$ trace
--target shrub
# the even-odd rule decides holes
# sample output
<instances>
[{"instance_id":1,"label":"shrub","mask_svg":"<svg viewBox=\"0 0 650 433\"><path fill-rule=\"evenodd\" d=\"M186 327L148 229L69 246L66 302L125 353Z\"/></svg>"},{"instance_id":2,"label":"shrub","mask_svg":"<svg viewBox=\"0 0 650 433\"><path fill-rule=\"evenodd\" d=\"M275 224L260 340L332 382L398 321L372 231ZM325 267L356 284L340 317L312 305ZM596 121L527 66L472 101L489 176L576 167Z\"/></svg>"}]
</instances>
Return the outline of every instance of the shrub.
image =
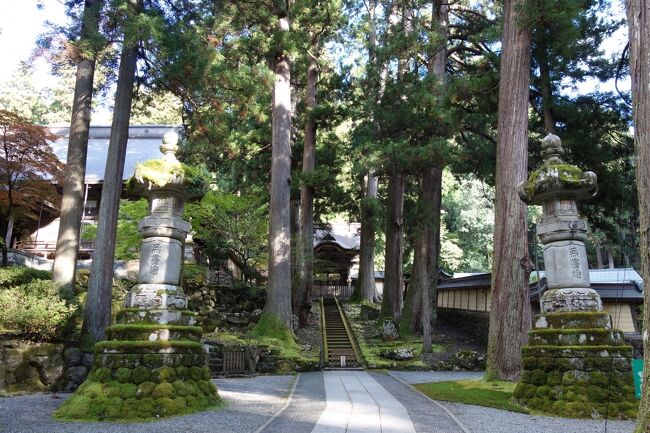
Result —
<instances>
[{"instance_id":1,"label":"shrub","mask_svg":"<svg viewBox=\"0 0 650 433\"><path fill-rule=\"evenodd\" d=\"M74 295L70 290L62 288L56 283L49 280L36 279L28 283L9 288L0 289L0 320L7 328L19 331L29 338L36 340L48 340L72 330L79 307Z\"/></svg>"},{"instance_id":2,"label":"shrub","mask_svg":"<svg viewBox=\"0 0 650 433\"><path fill-rule=\"evenodd\" d=\"M12 266L8 267L0 268L0 288L8 288L29 283L34 280L38 279L43 280L47 280L51 279L51 273L46 271L31 268L24 266Z\"/></svg>"}]
</instances>

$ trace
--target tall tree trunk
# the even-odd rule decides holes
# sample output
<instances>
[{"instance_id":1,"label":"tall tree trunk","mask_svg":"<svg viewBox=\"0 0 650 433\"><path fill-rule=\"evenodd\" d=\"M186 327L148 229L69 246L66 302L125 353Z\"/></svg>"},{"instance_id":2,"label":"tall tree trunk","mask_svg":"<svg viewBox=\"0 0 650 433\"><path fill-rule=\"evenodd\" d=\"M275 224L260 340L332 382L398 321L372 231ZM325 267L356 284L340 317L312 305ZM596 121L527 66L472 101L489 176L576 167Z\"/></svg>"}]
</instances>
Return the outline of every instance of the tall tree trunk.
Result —
<instances>
[{"instance_id":1,"label":"tall tree trunk","mask_svg":"<svg viewBox=\"0 0 650 433\"><path fill-rule=\"evenodd\" d=\"M422 320L424 324L423 333L423 337L427 342L426 337L427 332L432 334L437 324L437 296L438 274L440 250L441 201L442 195L442 177L443 171L442 167L434 166L425 175L423 180L426 202L431 203L432 209L432 218L430 227L428 240L429 244L427 248L428 255L427 266L430 271L429 276L430 281L428 295L429 314L430 318L426 320L424 312ZM430 325L430 331L425 327L428 322Z\"/></svg>"},{"instance_id":2,"label":"tall tree trunk","mask_svg":"<svg viewBox=\"0 0 650 433\"><path fill-rule=\"evenodd\" d=\"M306 326L311 305L311 294L313 286L313 219L314 189L312 185L303 184L300 188L300 204L301 208L300 221L301 246L302 250L300 285L300 293L298 313L300 327ZM311 53L307 73L306 98L305 102L308 113L304 132L303 173L310 173L315 169L316 147L316 123L313 117L317 102L316 96L318 77L318 67L317 60L314 56L318 51L318 40L314 35L311 42Z\"/></svg>"},{"instance_id":3,"label":"tall tree trunk","mask_svg":"<svg viewBox=\"0 0 650 433\"><path fill-rule=\"evenodd\" d=\"M290 225L291 241L290 245L291 251L291 292L292 314L298 316L301 282L301 274L300 270L302 261L301 236L300 229L300 197L290 193ZM295 159L292 158L291 169L292 174L297 169Z\"/></svg>"},{"instance_id":4,"label":"tall tree trunk","mask_svg":"<svg viewBox=\"0 0 650 433\"><path fill-rule=\"evenodd\" d=\"M376 287L375 278L374 253L375 245L376 221L375 208L377 204L378 179L370 169L364 179L363 196L361 206L361 225L360 242L359 275L358 286L356 289L356 294L358 298L372 302L378 302L379 298Z\"/></svg>"},{"instance_id":5,"label":"tall tree trunk","mask_svg":"<svg viewBox=\"0 0 650 433\"><path fill-rule=\"evenodd\" d=\"M60 222L53 267L53 280L57 282L64 287L73 289L74 283L84 199L84 184L87 152L92 106L93 87L95 66L95 52L93 49L91 57L82 57L77 66L74 96L71 118L61 209ZM82 20L81 41L87 40L99 29L99 12L102 6L103 0L86 0Z\"/></svg>"},{"instance_id":6,"label":"tall tree trunk","mask_svg":"<svg viewBox=\"0 0 650 433\"><path fill-rule=\"evenodd\" d=\"M118 214L123 181L123 175L133 94L138 51L137 44L124 44L121 53L113 117L98 219L98 224L88 289L88 294L84 316L82 333L95 342L104 338L105 329L110 325L111 315L112 285ZM135 14L142 10L142 0L129 0L129 6Z\"/></svg>"},{"instance_id":7,"label":"tall tree trunk","mask_svg":"<svg viewBox=\"0 0 650 433\"><path fill-rule=\"evenodd\" d=\"M599 269L603 269L604 267L604 265L602 253L602 249L600 246L596 246L596 247L597 267Z\"/></svg>"},{"instance_id":8,"label":"tall tree trunk","mask_svg":"<svg viewBox=\"0 0 650 433\"><path fill-rule=\"evenodd\" d=\"M284 50L276 56L274 68L275 80L273 94L271 187L269 237L270 250L269 259L269 277L265 312L272 320L276 320L291 330L291 309L290 214L289 204L290 198L291 166L291 132L292 128L291 109L290 61L288 53ZM280 15L278 24L280 32L289 32L289 17L285 14Z\"/></svg>"},{"instance_id":9,"label":"tall tree trunk","mask_svg":"<svg viewBox=\"0 0 650 433\"><path fill-rule=\"evenodd\" d=\"M615 267L614 259L613 255L613 251L611 249L607 249L607 253L608 265L609 269L614 269Z\"/></svg>"},{"instance_id":10,"label":"tall tree trunk","mask_svg":"<svg viewBox=\"0 0 650 433\"><path fill-rule=\"evenodd\" d=\"M527 339L527 332L531 326L530 303L528 297L528 280L530 272L527 239L527 209L516 193L515 185L527 178L528 101L530 73L530 29L521 26L524 0L506 0L504 8L504 25L502 41L502 55L499 92L495 219L494 236L494 255L491 288L492 292L486 375L487 379L518 380L522 367L521 347Z\"/></svg>"},{"instance_id":11,"label":"tall tree trunk","mask_svg":"<svg viewBox=\"0 0 650 433\"><path fill-rule=\"evenodd\" d=\"M387 201L388 213L386 223L385 270L385 278L381 310L382 318L392 317L394 321L399 322L401 318L403 289L403 270L402 266L403 256L403 235L404 231L403 220L403 210L405 187L404 174L395 166L390 175L388 183L388 196Z\"/></svg>"},{"instance_id":12,"label":"tall tree trunk","mask_svg":"<svg viewBox=\"0 0 650 433\"><path fill-rule=\"evenodd\" d=\"M5 244L7 248L12 248L13 228L14 230L15 215L13 209L13 205L9 204L9 211L7 220L7 224L5 232Z\"/></svg>"},{"instance_id":13,"label":"tall tree trunk","mask_svg":"<svg viewBox=\"0 0 650 433\"><path fill-rule=\"evenodd\" d=\"M357 298L373 302L379 302L379 297L376 288L374 258L376 227L375 207L377 198L378 180L373 170L368 170L364 177L364 183L362 187L361 217L360 249L358 287L354 290ZM375 88L375 105L379 104L381 97L383 73L376 73L379 69L376 52L377 46L376 13L377 4L376 0L370 0L368 5L370 26L368 45L368 63L370 67L368 71L368 79L370 88Z\"/></svg>"},{"instance_id":14,"label":"tall tree trunk","mask_svg":"<svg viewBox=\"0 0 650 433\"><path fill-rule=\"evenodd\" d=\"M437 287L438 253L439 249L442 176L442 154L435 165L426 169L421 176L418 201L421 209L416 236L412 279L413 283L409 288L405 302L403 319L400 325L400 331L406 334L418 334L422 332L425 349L431 350L431 317L438 317L433 310ZM429 65L429 73L435 80L435 86L432 90L438 97L442 106L444 95L447 58L448 24L449 5L442 0L433 0L432 5L432 29L436 34L437 44L433 51ZM447 127L441 123L436 127L436 136L441 137L447 136Z\"/></svg>"},{"instance_id":15,"label":"tall tree trunk","mask_svg":"<svg viewBox=\"0 0 650 433\"><path fill-rule=\"evenodd\" d=\"M422 334L423 338L427 335L429 344L432 332L432 320L436 315L433 309L432 300L436 297L440 224L442 173L442 168L435 165L426 170L421 179L420 184L418 201L421 208L421 217L417 222L417 231L414 237L414 260L411 281L406 296L400 326L400 334L405 336ZM426 304L427 308L423 308Z\"/></svg>"},{"instance_id":16,"label":"tall tree trunk","mask_svg":"<svg viewBox=\"0 0 650 433\"><path fill-rule=\"evenodd\" d=\"M427 293L423 293L423 306L427 307L422 310L424 352L431 352L431 334L437 323L437 294L440 240L441 209L443 162L441 157L437 164L427 170L422 179L423 200L427 207L427 212L431 213L430 227L427 231L427 264L429 283ZM433 29L438 36L439 44L431 59L429 70L435 78L439 91L443 96L446 91L447 50L449 27L449 4L444 0L433 0L432 7L432 21ZM441 123L438 128L438 136L443 137L448 135L447 125Z\"/></svg>"},{"instance_id":17,"label":"tall tree trunk","mask_svg":"<svg viewBox=\"0 0 650 433\"><path fill-rule=\"evenodd\" d=\"M635 150L636 156L636 175L640 220L640 254L642 273L645 282L650 281L650 0L626 0L629 32L630 54L630 67L632 86ZM650 290L644 290L643 330L644 364L642 397L635 429L635 433L650 433Z\"/></svg>"},{"instance_id":18,"label":"tall tree trunk","mask_svg":"<svg viewBox=\"0 0 650 433\"><path fill-rule=\"evenodd\" d=\"M557 135L557 130L553 113L553 106L554 106L549 64L544 37L543 28L543 23L540 23L536 33L536 43L535 58L540 70L540 84L542 99L542 110L544 118L545 132Z\"/></svg>"}]
</instances>

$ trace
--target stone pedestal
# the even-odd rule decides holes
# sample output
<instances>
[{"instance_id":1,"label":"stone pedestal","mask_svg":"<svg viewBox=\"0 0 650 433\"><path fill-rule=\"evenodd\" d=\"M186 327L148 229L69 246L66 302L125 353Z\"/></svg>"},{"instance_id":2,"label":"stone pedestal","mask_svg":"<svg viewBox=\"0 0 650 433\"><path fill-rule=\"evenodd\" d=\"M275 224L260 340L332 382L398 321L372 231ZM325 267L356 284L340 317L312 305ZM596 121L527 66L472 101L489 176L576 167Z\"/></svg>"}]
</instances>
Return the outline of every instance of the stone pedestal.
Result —
<instances>
[{"instance_id":1,"label":"stone pedestal","mask_svg":"<svg viewBox=\"0 0 650 433\"><path fill-rule=\"evenodd\" d=\"M96 344L95 368L73 398L69 399L57 412L58 418L122 420L155 418L192 412L215 405L218 400L217 390L211 380L207 354L200 342L202 329L195 325L194 313L187 310L188 298L180 287L184 242L191 226L181 218L184 200L188 197L182 176L173 176L171 182L161 186L141 176L136 169L136 191L150 200L150 215L144 218L138 228L143 239L140 258L139 281L127 295L124 308L117 315L117 323L106 330L107 339ZM177 137L175 133L165 135L161 149L165 154L163 161L156 165L166 167L176 173L183 168L174 155Z\"/></svg>"},{"instance_id":2,"label":"stone pedestal","mask_svg":"<svg viewBox=\"0 0 650 433\"><path fill-rule=\"evenodd\" d=\"M534 330L529 333L529 344L523 348L524 370L521 380L513 394L521 404L530 408L568 417L607 418L636 418L636 406L631 369L632 347L625 344L622 332L612 328L610 315L602 310L602 302L597 292L590 288L589 272L584 242L587 235L587 225L578 216L576 200L594 195L596 190L596 176L590 172L583 173L579 168L563 163L560 157L563 152L559 138L550 134L543 141L543 154L547 157L544 165L534 172L526 183L519 186L519 193L523 201L543 205L543 215L537 230L543 249L548 288L540 299L541 314L534 318Z\"/></svg>"}]
</instances>

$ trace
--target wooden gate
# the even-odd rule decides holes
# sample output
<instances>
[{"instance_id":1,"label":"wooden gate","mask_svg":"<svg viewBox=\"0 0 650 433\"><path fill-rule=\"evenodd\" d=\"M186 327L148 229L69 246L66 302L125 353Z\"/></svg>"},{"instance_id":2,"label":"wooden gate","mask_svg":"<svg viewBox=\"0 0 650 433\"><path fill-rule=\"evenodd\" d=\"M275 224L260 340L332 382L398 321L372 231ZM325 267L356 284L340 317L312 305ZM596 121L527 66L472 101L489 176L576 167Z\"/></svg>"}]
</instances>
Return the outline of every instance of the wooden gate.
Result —
<instances>
[{"instance_id":1,"label":"wooden gate","mask_svg":"<svg viewBox=\"0 0 650 433\"><path fill-rule=\"evenodd\" d=\"M247 373L246 357L246 353L243 349L241 350L234 350L224 351L223 356L223 369L224 373L228 374L239 373Z\"/></svg>"}]
</instances>

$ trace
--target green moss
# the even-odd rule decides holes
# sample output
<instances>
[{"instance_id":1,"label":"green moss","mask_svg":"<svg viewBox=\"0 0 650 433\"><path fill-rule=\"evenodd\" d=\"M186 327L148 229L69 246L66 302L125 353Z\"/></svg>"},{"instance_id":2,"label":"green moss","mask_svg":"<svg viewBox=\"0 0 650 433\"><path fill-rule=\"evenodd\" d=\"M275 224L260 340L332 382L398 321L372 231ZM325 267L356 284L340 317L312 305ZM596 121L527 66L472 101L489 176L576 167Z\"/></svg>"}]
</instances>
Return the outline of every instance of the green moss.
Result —
<instances>
[{"instance_id":1,"label":"green moss","mask_svg":"<svg viewBox=\"0 0 650 433\"><path fill-rule=\"evenodd\" d=\"M557 177L563 185L577 187L582 185L583 179L583 171L577 167L569 164L544 164L530 174L526 187L529 197L533 196L537 190L542 189L546 183L546 179L552 179L556 178L555 173L557 173Z\"/></svg>"},{"instance_id":2,"label":"green moss","mask_svg":"<svg viewBox=\"0 0 650 433\"><path fill-rule=\"evenodd\" d=\"M115 371L114 376L116 380L122 383L130 382L131 380L132 370L128 368L119 368Z\"/></svg>"},{"instance_id":3,"label":"green moss","mask_svg":"<svg viewBox=\"0 0 650 433\"><path fill-rule=\"evenodd\" d=\"M202 345L198 342L186 340L160 341L104 341L98 342L95 346L96 351L100 351L106 349L158 349L175 348L194 349L200 351L202 350Z\"/></svg>"},{"instance_id":4,"label":"green moss","mask_svg":"<svg viewBox=\"0 0 650 433\"><path fill-rule=\"evenodd\" d=\"M142 382L138 387L136 394L139 397L149 397L157 385L156 383L152 382Z\"/></svg>"},{"instance_id":5,"label":"green moss","mask_svg":"<svg viewBox=\"0 0 650 433\"><path fill-rule=\"evenodd\" d=\"M480 380L464 380L458 381L428 383L415 385L415 387L426 395L436 400L452 401L489 407L518 412L528 413L528 410L512 402L512 395L516 388L517 384L509 382L494 381L488 382Z\"/></svg>"},{"instance_id":6,"label":"green moss","mask_svg":"<svg viewBox=\"0 0 650 433\"><path fill-rule=\"evenodd\" d=\"M184 366L178 366L180 367L176 367L176 374L179 379L184 380L188 378L188 368Z\"/></svg>"},{"instance_id":7,"label":"green moss","mask_svg":"<svg viewBox=\"0 0 650 433\"><path fill-rule=\"evenodd\" d=\"M114 324L107 328L107 332L137 332L135 331L144 332L153 332L162 329L167 329L171 331L184 331L196 334L202 334L202 328L199 326L179 325L158 324L135 323L131 324Z\"/></svg>"},{"instance_id":8,"label":"green moss","mask_svg":"<svg viewBox=\"0 0 650 433\"><path fill-rule=\"evenodd\" d=\"M174 391L173 386L169 383L164 382L158 384L154 389L151 394L151 398L157 399L165 397L174 397Z\"/></svg>"},{"instance_id":9,"label":"green moss","mask_svg":"<svg viewBox=\"0 0 650 433\"><path fill-rule=\"evenodd\" d=\"M295 346L295 342L290 328L286 326L283 320L264 311L258 322L251 331L251 336L261 339L268 339L275 340L289 346Z\"/></svg>"},{"instance_id":10,"label":"green moss","mask_svg":"<svg viewBox=\"0 0 650 433\"><path fill-rule=\"evenodd\" d=\"M137 183L147 183L152 186L161 187L171 184L184 184L191 193L198 194L205 192L211 180L211 176L204 167L195 167L184 164L177 161L168 161L161 158L140 163L136 165L134 176L127 182L127 189L132 191Z\"/></svg>"},{"instance_id":11,"label":"green moss","mask_svg":"<svg viewBox=\"0 0 650 433\"><path fill-rule=\"evenodd\" d=\"M150 378L150 369L144 366L139 366L135 368L134 367L132 374L132 382L136 384L140 384L149 380Z\"/></svg>"},{"instance_id":12,"label":"green moss","mask_svg":"<svg viewBox=\"0 0 650 433\"><path fill-rule=\"evenodd\" d=\"M197 381L201 380L203 375L202 374L202 370L200 367L194 366L189 368L189 376L192 380Z\"/></svg>"},{"instance_id":13,"label":"green moss","mask_svg":"<svg viewBox=\"0 0 650 433\"><path fill-rule=\"evenodd\" d=\"M89 416L88 412L92 404L92 399L88 396L77 394L65 401L61 407L54 412L54 417L60 419L87 419Z\"/></svg>"},{"instance_id":14,"label":"green moss","mask_svg":"<svg viewBox=\"0 0 650 433\"><path fill-rule=\"evenodd\" d=\"M144 354L142 360L143 364L148 368L152 369L160 367L163 365L163 361L162 357L158 354Z\"/></svg>"},{"instance_id":15,"label":"green moss","mask_svg":"<svg viewBox=\"0 0 650 433\"><path fill-rule=\"evenodd\" d=\"M92 371L87 379L97 382L104 383L108 381L112 378L112 370L108 368L101 367Z\"/></svg>"}]
</instances>

